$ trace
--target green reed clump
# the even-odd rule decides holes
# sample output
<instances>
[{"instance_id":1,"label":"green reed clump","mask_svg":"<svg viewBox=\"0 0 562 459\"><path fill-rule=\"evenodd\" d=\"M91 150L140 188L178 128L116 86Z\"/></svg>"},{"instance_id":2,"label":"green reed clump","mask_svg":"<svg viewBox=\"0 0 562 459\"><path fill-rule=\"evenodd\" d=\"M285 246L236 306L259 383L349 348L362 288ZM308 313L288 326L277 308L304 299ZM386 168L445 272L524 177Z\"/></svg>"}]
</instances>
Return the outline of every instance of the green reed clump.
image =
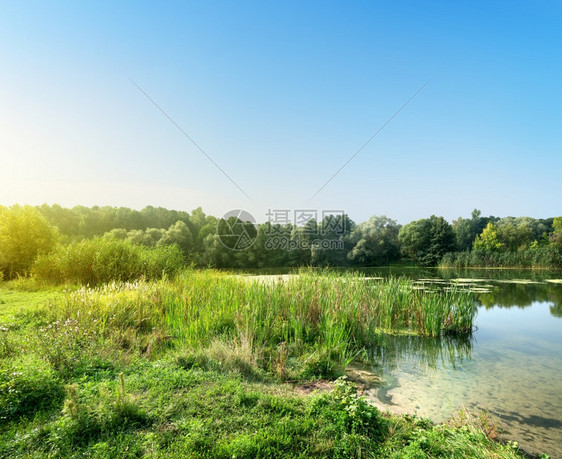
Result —
<instances>
[{"instance_id":1,"label":"green reed clump","mask_svg":"<svg viewBox=\"0 0 562 459\"><path fill-rule=\"evenodd\" d=\"M475 311L473 296L469 292L458 289L438 292L415 291L412 283L406 279L367 280L356 275L304 270L286 280L237 276L211 271L187 271L176 279L156 282L115 283L92 289L82 289L66 295L46 316L55 322L72 325L70 332L89 337L88 342L111 343L114 349L151 354L171 342L180 347L196 350L213 350L214 360L225 368L246 368L243 372L249 374L263 369L290 378L287 368L293 368L293 373L331 377L339 375L348 363L360 353L376 344L381 331L401 331L430 336L445 334L462 334L470 332Z\"/></svg>"},{"instance_id":2,"label":"green reed clump","mask_svg":"<svg viewBox=\"0 0 562 459\"><path fill-rule=\"evenodd\" d=\"M455 287L437 291L429 291L421 290L413 295L417 297L415 302L416 306L413 310L415 318L417 331L421 334L429 336L437 336L441 334L458 334L469 333L472 329L472 323L476 313L476 307L472 294L458 287Z\"/></svg>"},{"instance_id":3,"label":"green reed clump","mask_svg":"<svg viewBox=\"0 0 562 459\"><path fill-rule=\"evenodd\" d=\"M184 265L184 260L180 249L176 245L151 248L134 244L130 241L104 236L58 246L54 251L39 256L32 267L32 272L38 279L56 283L75 283L87 285L96 285L116 281L130 281L143 277L147 279L158 279L165 275L175 275Z\"/></svg>"},{"instance_id":4,"label":"green reed clump","mask_svg":"<svg viewBox=\"0 0 562 459\"><path fill-rule=\"evenodd\" d=\"M516 251L491 251L480 249L475 249L471 251L455 252L445 254L438 266L445 268L447 267L458 268L481 267L508 267L531 268L562 268L562 249L553 245L548 246L530 247Z\"/></svg>"}]
</instances>

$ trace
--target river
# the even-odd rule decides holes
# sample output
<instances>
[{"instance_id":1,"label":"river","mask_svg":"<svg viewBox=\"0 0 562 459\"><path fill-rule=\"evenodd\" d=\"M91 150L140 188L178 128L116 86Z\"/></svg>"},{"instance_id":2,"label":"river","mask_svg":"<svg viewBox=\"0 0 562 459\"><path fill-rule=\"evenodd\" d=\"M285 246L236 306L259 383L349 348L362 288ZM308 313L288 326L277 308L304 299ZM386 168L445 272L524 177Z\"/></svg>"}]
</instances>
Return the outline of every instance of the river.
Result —
<instances>
[{"instance_id":1,"label":"river","mask_svg":"<svg viewBox=\"0 0 562 459\"><path fill-rule=\"evenodd\" d=\"M472 336L462 339L444 338L440 339L400 336L385 336L378 347L373 350L375 364L370 370L382 377L384 382L380 387L369 390L367 394L379 408L396 413L414 413L437 422L444 420L461 406L473 412L484 409L499 419L500 427L506 431L500 437L510 440L516 440L525 451L532 453L547 453L554 457L562 457L562 280L562 272L499 270L484 270L472 271L375 269L365 271L370 275L404 275L417 280L420 285L429 286L451 282L473 288L478 301L478 312Z\"/></svg>"}]
</instances>

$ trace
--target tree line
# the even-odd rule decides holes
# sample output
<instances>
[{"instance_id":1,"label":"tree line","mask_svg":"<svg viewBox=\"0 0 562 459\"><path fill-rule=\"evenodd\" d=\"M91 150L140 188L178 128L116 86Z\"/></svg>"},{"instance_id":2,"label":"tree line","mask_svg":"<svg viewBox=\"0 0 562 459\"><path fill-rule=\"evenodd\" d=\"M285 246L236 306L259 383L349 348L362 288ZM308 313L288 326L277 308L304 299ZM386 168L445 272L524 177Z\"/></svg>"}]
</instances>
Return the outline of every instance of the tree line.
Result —
<instances>
[{"instance_id":1,"label":"tree line","mask_svg":"<svg viewBox=\"0 0 562 459\"><path fill-rule=\"evenodd\" d=\"M476 209L468 219L460 217L451 223L435 215L402 225L385 216L374 216L358 225L346 215L327 215L320 222L310 218L304 225L263 223L255 225L230 216L228 221L205 214L201 208L188 212L149 206L139 211L123 207L78 207L70 208L45 204L41 206L22 206L0 207L0 275L7 279L33 272L47 273L58 265L56 278L71 275L80 258L84 266L98 266L98 275L93 270L84 278L103 279L114 275L105 274L111 264L111 253L127 260L129 270L139 273L151 262L150 273L176 269L179 262L202 267L231 268L295 267L300 266L378 266L408 260L424 266L531 266L562 267L562 217L539 219L527 217L485 217ZM229 246L229 240L240 241L243 236L244 246ZM175 261L171 264L164 262L167 256Z\"/></svg>"}]
</instances>

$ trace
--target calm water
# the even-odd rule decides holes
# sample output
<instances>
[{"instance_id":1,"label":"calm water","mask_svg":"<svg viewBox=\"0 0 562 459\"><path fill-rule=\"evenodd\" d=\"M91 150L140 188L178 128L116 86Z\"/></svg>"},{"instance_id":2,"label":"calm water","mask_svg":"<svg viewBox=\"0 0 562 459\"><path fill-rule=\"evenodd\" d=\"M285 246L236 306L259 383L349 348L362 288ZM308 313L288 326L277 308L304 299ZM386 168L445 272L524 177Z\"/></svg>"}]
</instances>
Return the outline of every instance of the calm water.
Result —
<instances>
[{"instance_id":1,"label":"calm water","mask_svg":"<svg viewBox=\"0 0 562 459\"><path fill-rule=\"evenodd\" d=\"M562 284L547 282L553 279L562 279L562 272L487 270L457 272L432 270L418 271L374 270L378 275L405 274L415 279L452 280L462 278L466 284L488 291L477 293L479 304L475 333L468 339L436 339L416 337L385 337L381 346L374 351L376 362L381 362L371 370L383 376L384 385L369 392L381 408L387 408L395 412L413 412L436 421L441 421L452 413L455 408L463 406L470 409L484 408L500 418L501 426L506 429L505 438L517 440L527 452L547 452L553 457L562 457Z\"/></svg>"}]
</instances>

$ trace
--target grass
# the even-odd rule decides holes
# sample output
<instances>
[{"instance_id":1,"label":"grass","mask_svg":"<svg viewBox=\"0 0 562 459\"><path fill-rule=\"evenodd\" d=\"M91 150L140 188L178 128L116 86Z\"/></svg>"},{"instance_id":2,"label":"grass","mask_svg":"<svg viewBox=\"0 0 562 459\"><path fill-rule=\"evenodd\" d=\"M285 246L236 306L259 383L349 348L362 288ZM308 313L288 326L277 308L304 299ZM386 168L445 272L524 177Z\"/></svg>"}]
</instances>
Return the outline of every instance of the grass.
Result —
<instances>
[{"instance_id":1,"label":"grass","mask_svg":"<svg viewBox=\"0 0 562 459\"><path fill-rule=\"evenodd\" d=\"M154 361L137 361L126 369L123 376L106 374L84 378L66 386L65 397L49 407L43 406L0 427L0 457L206 457L210 458L253 457L488 457L516 458L521 456L515 447L499 444L488 437L476 424L459 427L436 425L415 417L392 417L383 415L358 395L355 387L340 379L331 393L307 397L299 396L287 385L252 382L232 373L194 368L187 370L174 358Z\"/></svg>"},{"instance_id":2,"label":"grass","mask_svg":"<svg viewBox=\"0 0 562 459\"><path fill-rule=\"evenodd\" d=\"M351 275L341 276L305 272L285 283L259 283L209 271L187 271L174 280L107 284L94 289L81 288L40 299L39 292L17 292L13 303L1 304L15 316L0 338L0 457L438 457L522 457L516 447L493 442L481 424L466 422L461 425L434 425L419 418L385 416L359 396L355 387L344 379L337 379L330 393L310 396L299 395L293 388L296 381L341 376L347 362L358 355L366 358L365 347L376 345L379 329L393 327L408 333L436 334L466 333L469 324L458 318L472 297L464 292L425 293L409 289L410 284L402 280L366 282ZM34 305L17 312L16 304L25 304L25 294Z\"/></svg>"},{"instance_id":3,"label":"grass","mask_svg":"<svg viewBox=\"0 0 562 459\"><path fill-rule=\"evenodd\" d=\"M377 344L382 331L405 331L409 333L433 336L445 334L460 335L470 333L476 310L472 294L459 288L438 292L416 291L409 280L392 278L381 281L367 281L352 274L335 274L326 270L319 274L305 271L284 281L274 282L249 281L243 278L213 271L194 271L190 270L175 279L155 282L113 283L95 289L83 288L70 293L49 305L42 315L49 328L45 328L45 336L59 336L63 328L66 336L78 333L87 343L101 339L119 344L119 350L136 350L150 354L171 345L189 349L195 354L214 354L221 360L235 360L250 370L282 375L290 379L306 377L335 377L341 375L349 362Z\"/></svg>"},{"instance_id":4,"label":"grass","mask_svg":"<svg viewBox=\"0 0 562 459\"><path fill-rule=\"evenodd\" d=\"M13 320L14 315L26 311L31 311L39 305L43 304L56 293L50 290L30 292L26 291L20 291L5 287L0 288L0 323L4 323Z\"/></svg>"}]
</instances>

